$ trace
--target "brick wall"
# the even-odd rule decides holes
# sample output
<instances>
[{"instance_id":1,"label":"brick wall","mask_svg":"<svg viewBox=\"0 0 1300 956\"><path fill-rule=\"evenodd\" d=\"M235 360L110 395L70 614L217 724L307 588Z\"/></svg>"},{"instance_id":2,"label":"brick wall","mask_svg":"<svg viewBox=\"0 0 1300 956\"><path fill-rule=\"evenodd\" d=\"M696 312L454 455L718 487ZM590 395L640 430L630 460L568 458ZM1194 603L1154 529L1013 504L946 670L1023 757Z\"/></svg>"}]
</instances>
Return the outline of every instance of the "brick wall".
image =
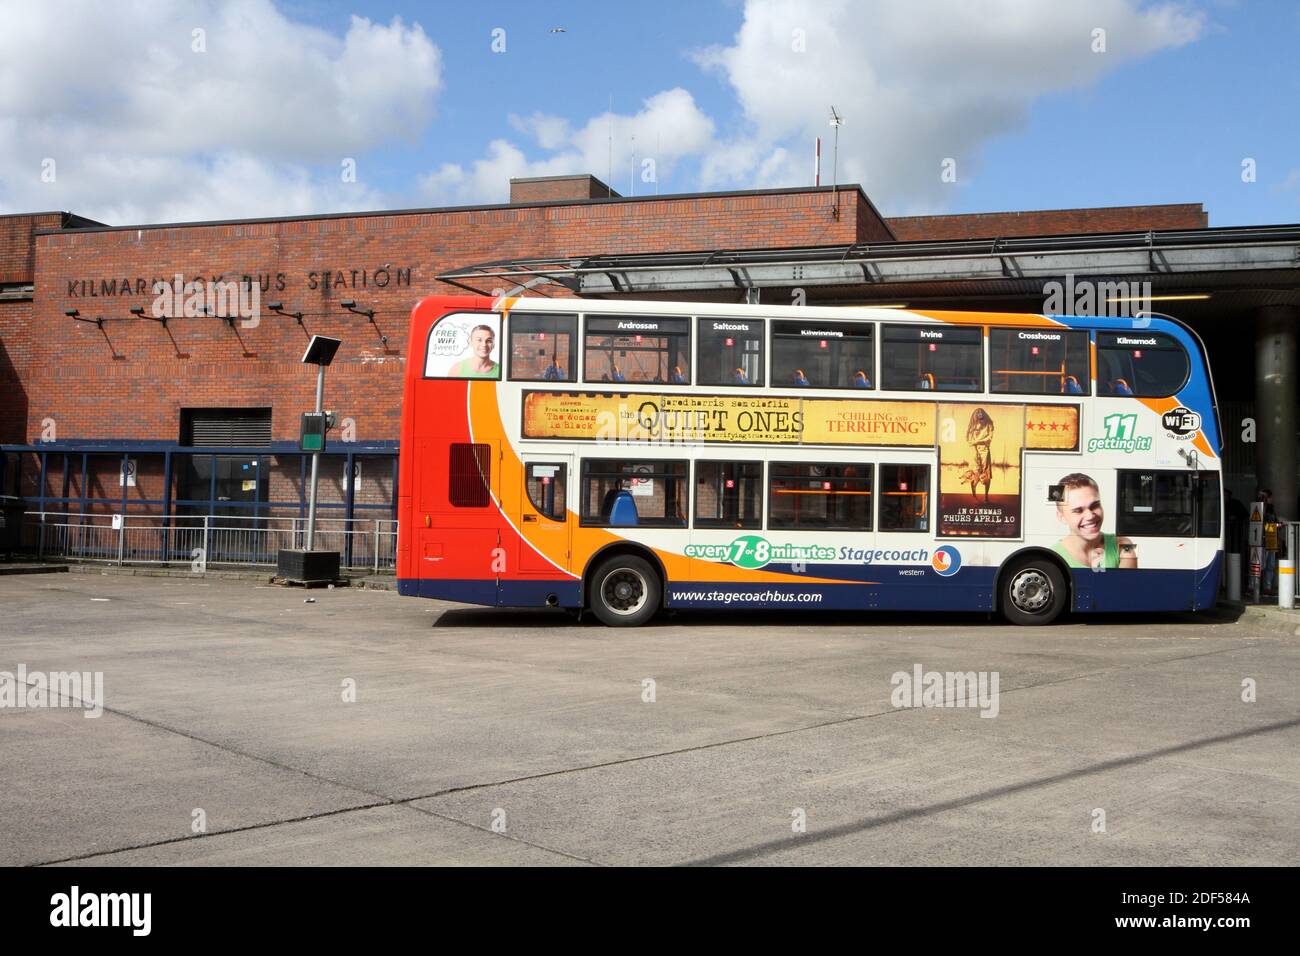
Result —
<instances>
[{"instance_id":1,"label":"brick wall","mask_svg":"<svg viewBox=\"0 0 1300 956\"><path fill-rule=\"evenodd\" d=\"M1088 234L1171 229L1196 229L1208 227L1208 215L1200 204L1168 204L1164 205L1116 207L890 218L884 221L899 240L944 240L1051 235Z\"/></svg>"},{"instance_id":2,"label":"brick wall","mask_svg":"<svg viewBox=\"0 0 1300 956\"><path fill-rule=\"evenodd\" d=\"M829 191L801 190L405 213L269 222L56 232L35 239L35 299L28 314L0 305L0 341L18 343L10 360L25 392L25 408L13 402L4 414L22 416L26 438L36 440L46 417L55 420L58 439L176 440L180 407L273 406L273 435L278 440L296 439L299 411L312 406L314 371L298 363L309 332L340 337L345 344L327 375L326 406L355 421L357 441L394 440L398 437L407 320L413 304L426 294L464 291L434 281L438 273L457 266L512 257L845 243L858 236L858 214L874 215L859 189L840 192L842 216L831 218ZM179 273L187 279L250 276L261 290L262 314L256 328L233 328L214 318L179 318L164 329L158 323L129 317L130 306L151 307L153 282ZM375 325L339 307L346 298L376 312ZM103 330L63 315L68 308L108 319ZM268 301L305 314L304 325L267 311Z\"/></svg>"}]
</instances>

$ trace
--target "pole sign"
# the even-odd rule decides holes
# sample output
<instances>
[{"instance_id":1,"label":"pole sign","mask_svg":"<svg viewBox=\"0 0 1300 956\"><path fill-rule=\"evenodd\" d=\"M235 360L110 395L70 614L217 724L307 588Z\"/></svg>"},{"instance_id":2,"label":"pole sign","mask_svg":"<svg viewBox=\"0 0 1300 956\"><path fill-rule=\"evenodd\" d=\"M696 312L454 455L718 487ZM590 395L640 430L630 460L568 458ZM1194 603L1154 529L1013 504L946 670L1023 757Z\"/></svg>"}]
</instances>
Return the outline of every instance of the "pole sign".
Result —
<instances>
[{"instance_id":1,"label":"pole sign","mask_svg":"<svg viewBox=\"0 0 1300 956\"><path fill-rule=\"evenodd\" d=\"M301 415L300 450L304 452L316 453L325 451L326 439L326 433L328 425L327 414L323 412L306 412Z\"/></svg>"}]
</instances>

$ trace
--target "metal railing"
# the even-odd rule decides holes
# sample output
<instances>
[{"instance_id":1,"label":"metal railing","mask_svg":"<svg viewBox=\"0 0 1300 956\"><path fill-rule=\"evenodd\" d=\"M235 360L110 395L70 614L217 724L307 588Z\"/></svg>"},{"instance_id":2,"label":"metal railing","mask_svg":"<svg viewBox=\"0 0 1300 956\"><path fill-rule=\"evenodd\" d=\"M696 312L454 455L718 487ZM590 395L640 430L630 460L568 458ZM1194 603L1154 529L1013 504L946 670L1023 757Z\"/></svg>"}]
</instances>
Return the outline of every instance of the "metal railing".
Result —
<instances>
[{"instance_id":1,"label":"metal railing","mask_svg":"<svg viewBox=\"0 0 1300 956\"><path fill-rule=\"evenodd\" d=\"M23 542L41 558L53 557L118 564L276 566L279 550L305 548L307 519L299 517L253 517L218 515L163 516L159 515L90 515L47 512L27 512ZM395 569L397 521L390 519L317 517L315 548L340 552L343 568L376 572Z\"/></svg>"}]
</instances>

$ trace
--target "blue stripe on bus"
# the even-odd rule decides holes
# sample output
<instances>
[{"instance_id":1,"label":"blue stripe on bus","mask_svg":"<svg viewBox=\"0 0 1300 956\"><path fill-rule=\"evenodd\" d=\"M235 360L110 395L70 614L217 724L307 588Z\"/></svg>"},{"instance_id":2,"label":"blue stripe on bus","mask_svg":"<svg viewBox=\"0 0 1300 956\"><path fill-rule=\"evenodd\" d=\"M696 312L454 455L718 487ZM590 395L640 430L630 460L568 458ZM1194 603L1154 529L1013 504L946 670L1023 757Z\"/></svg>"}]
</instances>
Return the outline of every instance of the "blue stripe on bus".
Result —
<instances>
[{"instance_id":1,"label":"blue stripe on bus","mask_svg":"<svg viewBox=\"0 0 1300 956\"><path fill-rule=\"evenodd\" d=\"M578 607L581 603L579 582L567 578L559 580L521 581L501 581L499 588L496 580L442 579L398 579L398 591L400 595L436 599L460 603L510 607L546 607L549 595L555 595L560 607Z\"/></svg>"},{"instance_id":2,"label":"blue stripe on bus","mask_svg":"<svg viewBox=\"0 0 1300 956\"><path fill-rule=\"evenodd\" d=\"M668 582L665 604L673 608L787 608L843 610L993 611L995 568L966 566L948 577L939 576L933 569L894 565L808 565L804 573L812 577L835 577L844 583L704 582ZM1072 569L1073 611L1093 612L1206 610L1216 605L1223 560L1221 551L1206 567L1196 570L1128 569L1099 572L1086 569ZM561 607L575 608L581 605L580 584L572 579L503 582L462 579L398 579L399 594L487 606L542 607L553 594ZM768 570L791 573L789 565L767 565ZM899 575L899 571L920 571L924 574Z\"/></svg>"}]
</instances>

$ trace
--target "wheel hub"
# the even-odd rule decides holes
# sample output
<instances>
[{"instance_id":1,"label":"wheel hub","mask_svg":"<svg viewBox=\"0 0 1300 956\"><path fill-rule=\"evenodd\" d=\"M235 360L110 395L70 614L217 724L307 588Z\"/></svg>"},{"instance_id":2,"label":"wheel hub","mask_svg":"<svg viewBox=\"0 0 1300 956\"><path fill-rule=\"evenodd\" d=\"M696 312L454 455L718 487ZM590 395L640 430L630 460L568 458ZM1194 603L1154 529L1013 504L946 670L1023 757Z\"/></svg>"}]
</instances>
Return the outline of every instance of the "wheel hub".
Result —
<instances>
[{"instance_id":1,"label":"wheel hub","mask_svg":"<svg viewBox=\"0 0 1300 956\"><path fill-rule=\"evenodd\" d=\"M1053 596L1051 582L1044 573L1035 568L1029 568L1017 573L1010 584L1010 596L1013 603L1019 610L1029 613L1039 613L1050 604Z\"/></svg>"},{"instance_id":2,"label":"wheel hub","mask_svg":"<svg viewBox=\"0 0 1300 956\"><path fill-rule=\"evenodd\" d=\"M603 589L606 606L617 614L628 615L635 613L644 605L648 590L645 583L637 572L627 569L619 569L606 576Z\"/></svg>"}]
</instances>

